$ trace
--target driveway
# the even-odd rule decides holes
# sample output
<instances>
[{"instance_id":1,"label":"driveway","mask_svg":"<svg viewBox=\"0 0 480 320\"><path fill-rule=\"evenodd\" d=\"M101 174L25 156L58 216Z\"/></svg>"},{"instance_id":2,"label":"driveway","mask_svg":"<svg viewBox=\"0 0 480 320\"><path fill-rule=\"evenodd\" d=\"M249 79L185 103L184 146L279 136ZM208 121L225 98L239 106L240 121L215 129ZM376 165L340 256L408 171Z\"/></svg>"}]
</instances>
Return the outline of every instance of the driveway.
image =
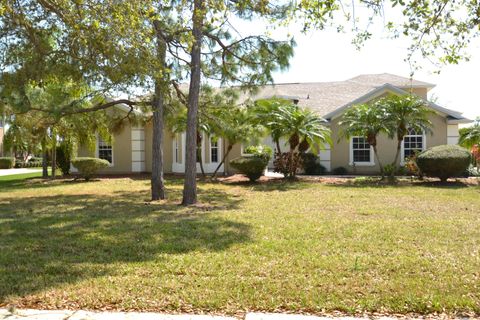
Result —
<instances>
[{"instance_id":1,"label":"driveway","mask_svg":"<svg viewBox=\"0 0 480 320\"><path fill-rule=\"evenodd\" d=\"M43 170L40 168L14 168L12 169L0 169L0 176L4 176L20 174L29 173L40 172Z\"/></svg>"}]
</instances>

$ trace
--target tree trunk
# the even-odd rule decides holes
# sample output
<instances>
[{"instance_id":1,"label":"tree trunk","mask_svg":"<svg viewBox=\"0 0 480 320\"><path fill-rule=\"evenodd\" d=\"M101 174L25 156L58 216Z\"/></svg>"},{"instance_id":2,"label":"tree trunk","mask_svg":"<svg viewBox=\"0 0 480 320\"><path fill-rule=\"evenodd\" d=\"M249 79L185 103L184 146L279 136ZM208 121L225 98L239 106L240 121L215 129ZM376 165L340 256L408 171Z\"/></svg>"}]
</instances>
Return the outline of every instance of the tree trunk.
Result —
<instances>
[{"instance_id":1,"label":"tree trunk","mask_svg":"<svg viewBox=\"0 0 480 320\"><path fill-rule=\"evenodd\" d=\"M47 162L48 154L46 144L46 137L43 137L41 142L42 156L42 178L46 179L47 177L48 179L48 160Z\"/></svg>"},{"instance_id":2,"label":"tree trunk","mask_svg":"<svg viewBox=\"0 0 480 320\"><path fill-rule=\"evenodd\" d=\"M212 178L212 180L216 178L217 173L220 168L224 163L226 159L233 147L233 145L229 144L227 150L228 151L224 154L220 163L216 168L211 178Z\"/></svg>"},{"instance_id":3,"label":"tree trunk","mask_svg":"<svg viewBox=\"0 0 480 320\"><path fill-rule=\"evenodd\" d=\"M203 10L203 0L194 0L193 19L193 27L192 31L193 37L193 44L191 52L191 63L190 67L191 73L188 100L187 125L186 134L186 150L185 173L185 177L183 193L182 205L188 205L195 204L197 200L196 169L196 151L197 143L196 139L197 119L200 87L201 75L201 52L202 32L204 15Z\"/></svg>"},{"instance_id":4,"label":"tree trunk","mask_svg":"<svg viewBox=\"0 0 480 320\"><path fill-rule=\"evenodd\" d=\"M51 178L54 179L56 178L56 165L57 167L56 158L57 138L56 135L55 130L52 129L52 163Z\"/></svg>"},{"instance_id":5,"label":"tree trunk","mask_svg":"<svg viewBox=\"0 0 480 320\"><path fill-rule=\"evenodd\" d=\"M166 83L165 82L165 75L163 75L155 80L155 90L153 102L153 126L152 149L152 163L151 186L151 197L152 201L166 198L163 171L163 140L164 118L164 95ZM161 26L159 21L154 21L154 25L157 35L157 54L160 64L163 66L166 60L166 43L161 34Z\"/></svg>"},{"instance_id":6,"label":"tree trunk","mask_svg":"<svg viewBox=\"0 0 480 320\"><path fill-rule=\"evenodd\" d=\"M398 165L397 165L399 157L400 157L401 150L401 146L403 141L403 136L402 139L397 139L397 148L395 157L393 162L392 163L393 166L397 169L398 169ZM391 173L392 177L397 170L395 170Z\"/></svg>"},{"instance_id":7,"label":"tree trunk","mask_svg":"<svg viewBox=\"0 0 480 320\"><path fill-rule=\"evenodd\" d=\"M280 154L282 153L281 151L280 142L279 144L279 139L275 139L275 143L277 148L277 152Z\"/></svg>"},{"instance_id":8,"label":"tree trunk","mask_svg":"<svg viewBox=\"0 0 480 320\"><path fill-rule=\"evenodd\" d=\"M375 144L373 145L372 146L372 147L374 151L375 158L376 158L379 165L381 176L382 180L384 177L384 171L383 166L379 158L378 152L377 149L377 145Z\"/></svg>"},{"instance_id":9,"label":"tree trunk","mask_svg":"<svg viewBox=\"0 0 480 320\"><path fill-rule=\"evenodd\" d=\"M197 130L197 151L196 155L197 161L199 164L201 172L203 178L207 177L206 176L204 169L202 155L202 151L203 151L201 146L202 144L202 134ZM200 148L198 148L198 145L200 145Z\"/></svg>"},{"instance_id":10,"label":"tree trunk","mask_svg":"<svg viewBox=\"0 0 480 320\"><path fill-rule=\"evenodd\" d=\"M199 164L200 170L203 178L205 178L205 173L203 165L202 156L202 150L197 148L197 160Z\"/></svg>"}]
</instances>

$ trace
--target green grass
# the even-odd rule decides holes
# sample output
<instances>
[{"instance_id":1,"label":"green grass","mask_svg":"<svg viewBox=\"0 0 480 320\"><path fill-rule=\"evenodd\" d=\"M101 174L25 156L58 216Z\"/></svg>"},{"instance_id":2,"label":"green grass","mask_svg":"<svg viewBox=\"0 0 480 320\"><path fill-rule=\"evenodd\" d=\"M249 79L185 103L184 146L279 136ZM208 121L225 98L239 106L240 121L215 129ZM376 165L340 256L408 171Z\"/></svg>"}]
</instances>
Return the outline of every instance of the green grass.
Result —
<instances>
[{"instance_id":1,"label":"green grass","mask_svg":"<svg viewBox=\"0 0 480 320\"><path fill-rule=\"evenodd\" d=\"M16 181L33 178L40 177L42 176L42 172L41 171L39 172L32 172L20 174L16 174L3 176L0 176L0 182L7 181Z\"/></svg>"},{"instance_id":2,"label":"green grass","mask_svg":"<svg viewBox=\"0 0 480 320\"><path fill-rule=\"evenodd\" d=\"M110 179L87 183L65 181L45 182L35 179L0 184L0 305L14 304L20 307L216 312L235 313L250 310L311 312L316 313L338 310L350 313L363 312L427 313L436 312L480 312L480 191L479 187L421 185L409 186L327 185L316 183L280 183L253 185L200 184L201 206L186 208L179 206L181 183L177 180L168 180L169 202L148 203L149 181L140 179Z\"/></svg>"}]
</instances>

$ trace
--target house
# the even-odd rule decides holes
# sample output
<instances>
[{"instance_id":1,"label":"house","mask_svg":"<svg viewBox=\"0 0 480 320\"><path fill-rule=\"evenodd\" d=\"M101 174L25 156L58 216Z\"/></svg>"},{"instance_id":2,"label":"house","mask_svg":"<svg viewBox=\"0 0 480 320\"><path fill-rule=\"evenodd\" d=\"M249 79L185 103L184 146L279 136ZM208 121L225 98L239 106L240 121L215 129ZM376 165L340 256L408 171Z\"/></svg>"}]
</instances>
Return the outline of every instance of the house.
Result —
<instances>
[{"instance_id":1,"label":"house","mask_svg":"<svg viewBox=\"0 0 480 320\"><path fill-rule=\"evenodd\" d=\"M339 122L344 111L353 105L364 103L390 94L401 95L414 94L428 101L428 93L435 85L390 74L379 74L361 75L344 81L309 83L290 83L262 86L254 96L243 95L242 100L278 97L292 100L299 105L314 110L326 119L332 132L333 145L319 152L320 162L329 171L342 166L352 173L371 174L379 172L379 167L374 158L373 151L363 137L353 137L349 140L340 137ZM152 125L150 121L143 126L127 126L113 137L111 144L98 139L95 151L89 151L82 146L79 150L79 156L96 156L107 160L112 164L103 173L119 173L150 172L152 167L151 161ZM402 145L401 161L416 151L420 151L433 146L445 144L457 144L459 135L458 124L472 122L459 112L442 107L432 102L427 103L434 112L430 117L433 127L432 133L412 132L406 136ZM165 173L183 173L185 168L185 133L175 134L165 131L165 139L163 148L165 169ZM218 166L227 147L226 142L221 138L213 139L204 135L201 146L204 171L210 174ZM384 164L393 161L396 149L396 142L384 136L380 136L378 142L379 157ZM229 165L229 160L242 155L244 145L236 144L225 163L218 172L229 174L235 172ZM264 137L262 143L274 146L269 137ZM129 109L125 106L118 106L117 112L125 112Z\"/></svg>"},{"instance_id":2,"label":"house","mask_svg":"<svg viewBox=\"0 0 480 320\"><path fill-rule=\"evenodd\" d=\"M3 143L5 132L4 123L2 119L0 119L0 157L3 157L4 155L4 148Z\"/></svg>"}]
</instances>

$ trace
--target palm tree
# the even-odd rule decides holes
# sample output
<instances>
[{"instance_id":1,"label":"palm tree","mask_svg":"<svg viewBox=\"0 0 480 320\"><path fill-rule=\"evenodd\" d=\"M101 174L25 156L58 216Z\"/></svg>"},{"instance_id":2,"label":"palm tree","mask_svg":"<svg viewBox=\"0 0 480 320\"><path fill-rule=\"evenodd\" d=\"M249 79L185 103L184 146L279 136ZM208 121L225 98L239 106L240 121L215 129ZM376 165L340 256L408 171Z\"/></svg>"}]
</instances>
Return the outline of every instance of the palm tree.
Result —
<instances>
[{"instance_id":1,"label":"palm tree","mask_svg":"<svg viewBox=\"0 0 480 320\"><path fill-rule=\"evenodd\" d=\"M289 146L289 150L287 159L286 178L294 178L298 167L298 163L297 159L300 153L305 152L310 148L315 151L318 147L322 148L326 142L331 144L331 140L330 129L325 126L325 120L317 114L310 110L291 103L287 103L280 106L271 113L271 121L267 122L267 126L282 133L282 135L288 139ZM282 154L278 152L278 157L282 160Z\"/></svg>"},{"instance_id":2,"label":"palm tree","mask_svg":"<svg viewBox=\"0 0 480 320\"><path fill-rule=\"evenodd\" d=\"M471 150L473 155L472 159L474 166L478 167L478 163L480 158L479 154L480 146L480 118L477 118L473 126L460 129L459 132L460 135L459 140L459 144L464 147Z\"/></svg>"},{"instance_id":3,"label":"palm tree","mask_svg":"<svg viewBox=\"0 0 480 320\"><path fill-rule=\"evenodd\" d=\"M281 150L280 139L288 134L288 129L282 126L277 125L278 121L272 121L274 116L278 114L278 109L282 106L290 104L288 100L277 98L270 99L262 99L255 101L253 108L257 116L255 118L257 123L264 126L266 128L275 144L277 153L281 154L283 152Z\"/></svg>"},{"instance_id":4,"label":"palm tree","mask_svg":"<svg viewBox=\"0 0 480 320\"><path fill-rule=\"evenodd\" d=\"M375 103L373 104L363 104L354 106L348 109L343 115L342 119L338 124L343 127L341 135L349 139L353 136L358 136L365 137L370 146L372 146L375 156L379 165L381 176L384 177L384 173L383 166L378 155L377 144L377 139L379 134L382 133L390 134L390 129L385 120L386 113L381 104Z\"/></svg>"},{"instance_id":5,"label":"palm tree","mask_svg":"<svg viewBox=\"0 0 480 320\"><path fill-rule=\"evenodd\" d=\"M414 130L418 132L431 132L432 124L428 118L433 112L427 107L428 103L424 100L412 95L408 95L406 96L388 96L377 101L376 104L385 111L385 122L389 129L389 134L392 139L396 134L397 142L396 155L391 165L398 169L398 162L404 137L407 135L409 130ZM391 174L394 175L396 170L393 170Z\"/></svg>"},{"instance_id":6,"label":"palm tree","mask_svg":"<svg viewBox=\"0 0 480 320\"><path fill-rule=\"evenodd\" d=\"M213 130L217 136L221 136L228 143L226 151L223 156L221 161L215 170L212 176L213 180L216 176L218 171L224 163L235 144L245 142L251 141L251 139L257 138L263 136L264 128L255 121L256 113L251 109L241 106L236 107L232 107L228 109L218 109L216 116L217 121L214 125Z\"/></svg>"},{"instance_id":7,"label":"palm tree","mask_svg":"<svg viewBox=\"0 0 480 320\"><path fill-rule=\"evenodd\" d=\"M459 140L459 144L464 147L470 149L474 147L476 145L480 145L480 118L478 118L473 126L460 129L459 132L460 135Z\"/></svg>"}]
</instances>

